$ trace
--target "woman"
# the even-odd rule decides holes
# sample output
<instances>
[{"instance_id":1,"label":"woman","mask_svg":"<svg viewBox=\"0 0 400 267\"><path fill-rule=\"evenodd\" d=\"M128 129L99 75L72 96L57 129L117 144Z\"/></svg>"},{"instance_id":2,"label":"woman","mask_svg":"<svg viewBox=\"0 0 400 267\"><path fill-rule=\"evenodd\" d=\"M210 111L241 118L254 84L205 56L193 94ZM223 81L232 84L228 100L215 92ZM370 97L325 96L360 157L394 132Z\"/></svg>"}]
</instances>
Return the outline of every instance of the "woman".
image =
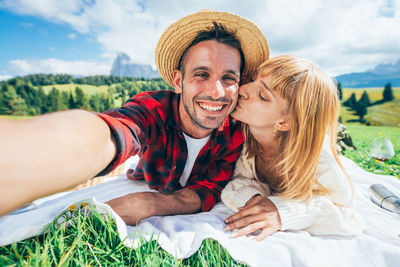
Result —
<instances>
[{"instance_id":1,"label":"woman","mask_svg":"<svg viewBox=\"0 0 400 267\"><path fill-rule=\"evenodd\" d=\"M336 150L336 129L340 105L335 85L329 77L309 61L293 56L278 56L264 62L258 69L258 76L256 80L239 88L239 98L237 106L232 115L235 119L244 123L245 143L242 153L237 162L233 179L222 192L221 197L224 204L237 213L226 219L226 230L237 230L232 234L236 237L252 233L259 230L256 240L262 240L269 235L279 230L297 230L304 229L314 235L333 235L354 236L363 230L363 220L353 211L353 189L351 183L340 162Z\"/></svg>"}]
</instances>

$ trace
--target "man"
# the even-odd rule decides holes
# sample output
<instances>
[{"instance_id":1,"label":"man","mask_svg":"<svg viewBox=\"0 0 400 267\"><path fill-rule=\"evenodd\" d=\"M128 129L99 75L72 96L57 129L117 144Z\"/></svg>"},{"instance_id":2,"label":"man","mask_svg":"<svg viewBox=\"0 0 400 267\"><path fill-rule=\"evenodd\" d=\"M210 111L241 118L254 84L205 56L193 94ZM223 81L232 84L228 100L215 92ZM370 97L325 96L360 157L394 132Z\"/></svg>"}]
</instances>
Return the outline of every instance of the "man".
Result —
<instances>
[{"instance_id":1,"label":"man","mask_svg":"<svg viewBox=\"0 0 400 267\"><path fill-rule=\"evenodd\" d=\"M240 79L253 74L255 69L268 55L268 45L261 31L252 23L238 16L225 12L201 11L176 21L162 34L156 49L156 64L161 75L177 92L165 91L141 93L127 101L123 107L95 115L84 111L69 111L50 114L26 122L0 121L0 127L8 127L6 133L0 133L0 140L11 140L5 144L0 144L2 151L10 151L0 159L0 182L7 186L1 200L16 199L15 194L23 200L8 201L0 213L7 212L32 199L67 188L91 178L103 170L100 174L107 173L133 155L139 154L140 160L136 169L128 172L127 177L133 179L145 179L149 186L157 189L160 193L147 192L132 194L107 202L128 224L135 224L144 218L155 215L182 214L210 210L219 197L220 191L232 174L234 163L239 154L243 140L239 127L228 116L236 104Z\"/></svg>"}]
</instances>

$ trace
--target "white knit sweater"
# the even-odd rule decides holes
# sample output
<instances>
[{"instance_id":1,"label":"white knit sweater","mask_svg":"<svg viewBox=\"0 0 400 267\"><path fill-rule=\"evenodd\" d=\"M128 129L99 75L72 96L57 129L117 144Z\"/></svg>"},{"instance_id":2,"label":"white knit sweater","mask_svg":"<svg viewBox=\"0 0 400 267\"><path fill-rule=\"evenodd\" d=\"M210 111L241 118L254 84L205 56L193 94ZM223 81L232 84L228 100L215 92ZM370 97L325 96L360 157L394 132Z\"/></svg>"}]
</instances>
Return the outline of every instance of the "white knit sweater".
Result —
<instances>
[{"instance_id":1,"label":"white knit sweater","mask_svg":"<svg viewBox=\"0 0 400 267\"><path fill-rule=\"evenodd\" d=\"M243 150L236 164L233 180L229 182L222 192L221 197L224 204L237 213L239 207L244 206L250 198L257 194L267 197L275 204L279 212L282 224L281 230L305 230L314 235L329 235L352 236L361 233L364 227L364 220L354 211L353 206L352 188L333 155L325 144L320 157L317 173L319 183L329 190L331 194L324 196L314 195L310 202L292 199L287 199L276 196L270 196L270 190L268 185L258 181L255 169L255 162L254 158L247 158Z\"/></svg>"}]
</instances>

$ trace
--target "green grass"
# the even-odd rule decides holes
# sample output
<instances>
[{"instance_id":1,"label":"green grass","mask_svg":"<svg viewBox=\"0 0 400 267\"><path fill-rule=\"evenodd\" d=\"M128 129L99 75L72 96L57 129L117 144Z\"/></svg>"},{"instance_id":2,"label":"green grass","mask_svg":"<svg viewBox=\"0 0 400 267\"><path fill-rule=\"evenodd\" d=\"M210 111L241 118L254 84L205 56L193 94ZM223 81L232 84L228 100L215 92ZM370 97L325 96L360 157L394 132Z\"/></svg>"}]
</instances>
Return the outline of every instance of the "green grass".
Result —
<instances>
[{"instance_id":1,"label":"green grass","mask_svg":"<svg viewBox=\"0 0 400 267\"><path fill-rule=\"evenodd\" d=\"M340 116L343 122L347 125L362 125L359 121L358 123L359 118L360 117L356 115L355 116L354 111L347 107L342 106L340 112ZM349 122L352 121L351 123Z\"/></svg>"},{"instance_id":2,"label":"green grass","mask_svg":"<svg viewBox=\"0 0 400 267\"><path fill-rule=\"evenodd\" d=\"M0 118L11 119L15 120L28 119L33 118L33 116L22 116L6 115L0 115Z\"/></svg>"},{"instance_id":3,"label":"green grass","mask_svg":"<svg viewBox=\"0 0 400 267\"><path fill-rule=\"evenodd\" d=\"M392 101L384 103L385 104L376 105L368 107L368 112L366 116L365 117L368 122L372 125L393 126L400 126L400 97L397 98Z\"/></svg>"},{"instance_id":4,"label":"green grass","mask_svg":"<svg viewBox=\"0 0 400 267\"><path fill-rule=\"evenodd\" d=\"M63 215L70 226L52 224L49 228L47 233L43 235L0 248L0 266L136 266L245 266L232 259L226 250L216 241L209 239L204 240L199 250L189 258L184 260L178 260L163 250L156 241L157 237L149 242L143 242L139 248L135 249L126 248L119 239L114 220L100 215L95 212L89 217L77 211L73 213L66 211ZM345 151L345 156L351 159L364 169L379 174L395 175L400 178L400 127L381 127L350 125L346 125L357 147L356 151ZM380 132L392 141L396 153L395 157L383 163L379 163L374 159L368 156L368 150L373 138L377 137Z\"/></svg>"},{"instance_id":5,"label":"green grass","mask_svg":"<svg viewBox=\"0 0 400 267\"><path fill-rule=\"evenodd\" d=\"M61 91L65 91L74 93L76 87L80 87L85 93L86 94L90 96L91 95L98 93L106 92L106 91L109 86L105 85L101 86L88 85L84 84L58 84L54 85L42 86L42 87L47 95L50 91L51 91L53 87Z\"/></svg>"},{"instance_id":6,"label":"green grass","mask_svg":"<svg viewBox=\"0 0 400 267\"><path fill-rule=\"evenodd\" d=\"M364 169L371 172L378 174L392 175L400 178L400 127L382 127L370 126L350 125L346 125L349 132L357 149L354 151L345 151L344 155L351 159ZM383 163L377 161L368 155L369 153L370 146L374 138L377 138L381 133L386 138L390 139L393 145L395 153L395 156Z\"/></svg>"},{"instance_id":7,"label":"green grass","mask_svg":"<svg viewBox=\"0 0 400 267\"><path fill-rule=\"evenodd\" d=\"M48 229L46 234L0 248L0 266L245 266L234 261L219 243L211 239L204 240L200 248L192 257L182 260L176 259L161 248L155 238L148 242L141 241L141 246L136 249L128 248L120 241L114 220L99 214L94 211L88 217L84 212L74 211L73 213L66 211L62 216L66 219L66 223L59 225L54 222Z\"/></svg>"},{"instance_id":8,"label":"green grass","mask_svg":"<svg viewBox=\"0 0 400 267\"><path fill-rule=\"evenodd\" d=\"M368 94L371 101L375 101L380 100L383 98L383 93L384 87L374 87L370 88L344 88L342 89L343 93L342 100L345 101L348 99L353 92L356 94L356 98L358 101L365 90L366 90ZM392 87L392 90L395 98L400 98L400 87Z\"/></svg>"},{"instance_id":9,"label":"green grass","mask_svg":"<svg viewBox=\"0 0 400 267\"><path fill-rule=\"evenodd\" d=\"M80 87L84 92L85 94L90 96L91 95L98 93L106 92L109 87L115 88L118 85L120 85L120 83L114 83L116 84L108 85L103 85L99 86L84 84L59 84L43 86L42 87L47 95L50 91L51 91L53 87L61 91L65 91L74 93L76 87ZM150 82L148 81L134 81L136 82L129 82L137 85L142 84L147 84Z\"/></svg>"}]
</instances>

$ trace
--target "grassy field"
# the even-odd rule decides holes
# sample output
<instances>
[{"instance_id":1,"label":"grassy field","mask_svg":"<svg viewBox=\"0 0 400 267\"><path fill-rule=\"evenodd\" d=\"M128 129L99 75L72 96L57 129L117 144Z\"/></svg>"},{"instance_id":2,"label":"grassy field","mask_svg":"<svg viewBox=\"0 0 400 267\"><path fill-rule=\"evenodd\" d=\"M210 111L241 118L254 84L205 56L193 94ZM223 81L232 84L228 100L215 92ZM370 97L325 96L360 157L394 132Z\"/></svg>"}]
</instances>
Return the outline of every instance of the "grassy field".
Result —
<instances>
[{"instance_id":1,"label":"grassy field","mask_svg":"<svg viewBox=\"0 0 400 267\"><path fill-rule=\"evenodd\" d=\"M368 108L368 112L365 118L372 126L389 126L400 127L400 87L395 87L397 88L393 88L393 93L396 98L392 101L377 105L369 106ZM366 90L372 103L382 99L383 88L366 88L368 89L358 88L344 88L342 102L346 101L350 96L353 92L356 93L356 97L358 101L365 90ZM342 122L353 125L362 125L358 122L359 116L355 115L353 110L351 110L347 107L342 107L340 115L342 118Z\"/></svg>"},{"instance_id":2,"label":"grassy field","mask_svg":"<svg viewBox=\"0 0 400 267\"><path fill-rule=\"evenodd\" d=\"M32 116L21 116L5 115L0 115L0 118L4 118L16 120L29 119L34 117Z\"/></svg>"},{"instance_id":3,"label":"grassy field","mask_svg":"<svg viewBox=\"0 0 400 267\"><path fill-rule=\"evenodd\" d=\"M153 241L147 242L142 242L141 246L135 250L128 248L120 241L114 220L100 215L94 211L90 217L85 215L85 212L73 211L75 212L65 211L64 216L69 227L64 223L60 225L53 223L48 229L48 233L41 236L24 241L16 243L6 247L0 247L0 266L155 266L245 266L234 261L223 247L219 245L216 241L208 239L203 242L200 248L192 257L182 260L178 260L166 252L157 244L156 237Z\"/></svg>"},{"instance_id":4,"label":"grassy field","mask_svg":"<svg viewBox=\"0 0 400 267\"><path fill-rule=\"evenodd\" d=\"M368 113L365 117L368 122L372 125L393 126L400 126L400 97L398 97L398 98L380 105L376 105L369 107L368 108Z\"/></svg>"},{"instance_id":5,"label":"grassy field","mask_svg":"<svg viewBox=\"0 0 400 267\"><path fill-rule=\"evenodd\" d=\"M64 215L70 226L52 224L49 228L49 232L43 235L0 248L0 266L244 266L232 259L225 249L216 241L209 239L204 241L200 249L190 258L183 260L178 260L160 248L156 240L149 242L143 242L141 246L135 250L125 247L118 237L115 223L112 219L103 217L95 213L90 218L79 212L66 211ZM352 125L346 125L357 148L355 151L345 151L345 156L351 159L364 169L379 174L393 175L400 178L400 127L379 127ZM369 147L373 139L380 134L392 140L396 154L395 157L383 163L376 162L376 160L368 156Z\"/></svg>"},{"instance_id":6,"label":"grassy field","mask_svg":"<svg viewBox=\"0 0 400 267\"><path fill-rule=\"evenodd\" d=\"M364 169L371 172L379 174L392 175L400 178L400 127L379 127L369 126L351 125L347 125L347 129L352 137L354 143L357 148L355 151L345 151L345 156L351 159ZM376 160L368 155L371 144L374 138L377 138L381 134L386 138L390 139L393 145L395 153L395 156L383 163Z\"/></svg>"},{"instance_id":7,"label":"grassy field","mask_svg":"<svg viewBox=\"0 0 400 267\"><path fill-rule=\"evenodd\" d=\"M342 100L345 101L349 98L353 91L356 95L357 100L359 99L365 90L366 90L368 94L371 101L375 101L380 100L383 98L383 93L384 87L373 87L369 88L343 88L343 93ZM394 87L392 88L395 98L400 98L400 87Z\"/></svg>"},{"instance_id":8,"label":"grassy field","mask_svg":"<svg viewBox=\"0 0 400 267\"><path fill-rule=\"evenodd\" d=\"M50 92L51 91L53 87L61 91L65 91L74 93L76 87L80 87L85 93L85 94L89 95L89 96L97 93L106 92L106 91L109 86L105 85L101 86L88 85L84 84L59 84L55 85L43 86L43 88L46 94ZM111 85L114 86L116 85Z\"/></svg>"},{"instance_id":9,"label":"grassy field","mask_svg":"<svg viewBox=\"0 0 400 267\"><path fill-rule=\"evenodd\" d=\"M389 102L383 103L385 104L376 105L368 107L368 112L365 118L370 124L372 126L385 126L400 127L400 98ZM355 115L353 110L351 110L347 107L342 106L340 115L343 122L349 125L366 125L359 122L359 116Z\"/></svg>"}]
</instances>

